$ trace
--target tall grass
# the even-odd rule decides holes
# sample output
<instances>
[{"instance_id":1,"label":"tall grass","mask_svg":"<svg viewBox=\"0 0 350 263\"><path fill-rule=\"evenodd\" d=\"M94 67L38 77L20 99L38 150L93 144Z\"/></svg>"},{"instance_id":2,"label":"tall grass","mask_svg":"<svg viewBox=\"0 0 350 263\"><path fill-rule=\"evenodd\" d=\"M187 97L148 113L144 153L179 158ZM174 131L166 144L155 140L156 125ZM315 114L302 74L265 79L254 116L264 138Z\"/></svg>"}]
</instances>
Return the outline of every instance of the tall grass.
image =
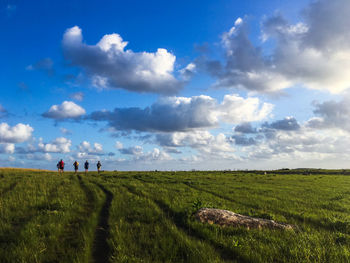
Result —
<instances>
[{"instance_id":1,"label":"tall grass","mask_svg":"<svg viewBox=\"0 0 350 263\"><path fill-rule=\"evenodd\" d=\"M350 262L350 178L346 172L336 171L280 171L265 173L257 172L111 172L81 174L77 176L72 173L66 173L62 176L46 171L34 171L0 170L0 262L215 262ZM268 230L249 230L244 228L222 227L197 222L192 215L199 208L204 206L226 209L239 213L297 225L297 231Z\"/></svg>"},{"instance_id":2,"label":"tall grass","mask_svg":"<svg viewBox=\"0 0 350 263\"><path fill-rule=\"evenodd\" d=\"M87 262L91 255L91 247L97 215L98 199L102 194L95 188L82 188L77 177L72 174L67 174L60 176L52 172L20 172L2 172L1 189L9 189L7 185L15 184L12 189L2 192L0 204L0 262Z\"/></svg>"}]
</instances>

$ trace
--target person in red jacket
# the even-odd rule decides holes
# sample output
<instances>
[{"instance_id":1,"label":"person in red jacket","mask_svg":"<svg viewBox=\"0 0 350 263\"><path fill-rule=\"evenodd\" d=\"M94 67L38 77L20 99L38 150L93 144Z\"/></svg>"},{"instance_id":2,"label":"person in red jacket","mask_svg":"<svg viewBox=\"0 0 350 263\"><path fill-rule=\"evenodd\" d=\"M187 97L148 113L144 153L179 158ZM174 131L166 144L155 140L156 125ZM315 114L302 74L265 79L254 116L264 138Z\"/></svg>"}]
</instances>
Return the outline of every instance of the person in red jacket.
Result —
<instances>
[{"instance_id":1,"label":"person in red jacket","mask_svg":"<svg viewBox=\"0 0 350 263\"><path fill-rule=\"evenodd\" d=\"M65 165L62 159L61 159L59 163L59 173L61 173L61 175L64 171L64 165Z\"/></svg>"}]
</instances>

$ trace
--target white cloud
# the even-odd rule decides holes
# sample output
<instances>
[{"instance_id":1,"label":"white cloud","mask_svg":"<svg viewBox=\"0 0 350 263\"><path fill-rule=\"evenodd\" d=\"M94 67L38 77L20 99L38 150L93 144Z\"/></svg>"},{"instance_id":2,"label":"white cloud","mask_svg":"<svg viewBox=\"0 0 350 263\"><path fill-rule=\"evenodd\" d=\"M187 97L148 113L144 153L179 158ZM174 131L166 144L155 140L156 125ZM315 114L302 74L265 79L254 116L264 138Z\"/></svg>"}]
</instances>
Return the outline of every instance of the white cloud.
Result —
<instances>
[{"instance_id":1,"label":"white cloud","mask_svg":"<svg viewBox=\"0 0 350 263\"><path fill-rule=\"evenodd\" d=\"M15 150L15 145L12 143L0 143L0 153L13 154Z\"/></svg>"},{"instance_id":2,"label":"white cloud","mask_svg":"<svg viewBox=\"0 0 350 263\"><path fill-rule=\"evenodd\" d=\"M60 105L55 105L51 106L49 110L42 115L45 117L50 118L58 120L69 119L76 119L80 117L86 113L85 109L71 101L65 101Z\"/></svg>"},{"instance_id":3,"label":"white cloud","mask_svg":"<svg viewBox=\"0 0 350 263\"><path fill-rule=\"evenodd\" d=\"M11 127L6 123L0 123L0 143L21 143L26 141L30 139L34 130L30 125L20 123L12 127Z\"/></svg>"},{"instance_id":4,"label":"white cloud","mask_svg":"<svg viewBox=\"0 0 350 263\"><path fill-rule=\"evenodd\" d=\"M178 71L181 73L183 79L187 81L188 80L195 74L197 70L196 69L196 64L192 62L190 63L184 68Z\"/></svg>"},{"instance_id":5,"label":"white cloud","mask_svg":"<svg viewBox=\"0 0 350 263\"><path fill-rule=\"evenodd\" d=\"M73 65L82 67L93 79L93 85L100 87L106 87L119 88L137 92L149 92L167 94L172 94L181 89L183 84L174 77L173 74L176 57L165 49L159 48L155 53L143 52L134 52L131 50L124 50L128 43L122 39L120 35L115 33L106 35L95 45L88 45L82 42L83 37L81 29L77 26L67 29L63 37L63 47L65 56Z\"/></svg>"},{"instance_id":6,"label":"white cloud","mask_svg":"<svg viewBox=\"0 0 350 263\"><path fill-rule=\"evenodd\" d=\"M149 162L166 161L174 159L167 153L157 148L155 148L151 151L145 152L144 151L142 146L137 145L135 146L124 148L120 148L119 151L122 154L131 156L131 159L123 159L128 162L132 161L136 163L137 162Z\"/></svg>"},{"instance_id":7,"label":"white cloud","mask_svg":"<svg viewBox=\"0 0 350 263\"><path fill-rule=\"evenodd\" d=\"M44 153L43 156L44 159L48 161L52 161L53 158L52 157L49 153Z\"/></svg>"},{"instance_id":8,"label":"white cloud","mask_svg":"<svg viewBox=\"0 0 350 263\"><path fill-rule=\"evenodd\" d=\"M338 128L350 132L350 95L348 92L341 100L337 101L332 100L323 102L324 103L314 102L315 111L316 117L311 118L307 123L309 127L325 129L334 128Z\"/></svg>"},{"instance_id":9,"label":"white cloud","mask_svg":"<svg viewBox=\"0 0 350 263\"><path fill-rule=\"evenodd\" d=\"M98 159L99 161L102 156L108 156L110 157L116 155L113 153L104 153L102 144L96 142L94 143L93 144L87 141L82 141L77 147L77 151L73 153L72 160L77 159L84 159L92 161L97 161Z\"/></svg>"},{"instance_id":10,"label":"white cloud","mask_svg":"<svg viewBox=\"0 0 350 263\"><path fill-rule=\"evenodd\" d=\"M304 126L302 128L296 131L284 131L280 130L275 132L274 136L270 138L266 138L262 143L254 146L247 147L243 150L247 153L248 160L252 161L255 159L265 159L278 160L278 158L282 158L286 159L289 158L289 160L300 158L306 161L314 160L319 157L319 161L328 158L344 158L344 156L350 157L350 134L344 131L331 129L332 130L317 130L308 128ZM295 163L299 161L294 160Z\"/></svg>"},{"instance_id":11,"label":"white cloud","mask_svg":"<svg viewBox=\"0 0 350 263\"><path fill-rule=\"evenodd\" d=\"M262 24L262 45L255 45L249 38L249 31L246 17L237 19L234 26L222 35L222 45L226 51L225 63L223 64L218 61L206 61L206 67L218 80L215 86L235 88L244 88L250 91L259 92L275 92L296 85L301 85L307 88L328 91L332 93L340 93L350 87L350 44L350 34L348 28L350 21L350 2L346 0L320 0L312 3L304 10L303 15L304 21L300 21L294 24L289 23L282 15L278 14L265 18ZM264 53L265 44L270 52Z\"/></svg>"},{"instance_id":12,"label":"white cloud","mask_svg":"<svg viewBox=\"0 0 350 263\"><path fill-rule=\"evenodd\" d=\"M172 160L172 158L170 155L163 151L157 148L152 149L154 150L148 152L135 155L134 154L134 159L137 161L149 162L166 161Z\"/></svg>"},{"instance_id":13,"label":"white cloud","mask_svg":"<svg viewBox=\"0 0 350 263\"><path fill-rule=\"evenodd\" d=\"M43 143L43 141L41 137L39 140L38 147L38 151L41 151L47 153L66 153L70 152L70 148L72 144L71 140L68 139L63 137L59 137L49 143Z\"/></svg>"},{"instance_id":14,"label":"white cloud","mask_svg":"<svg viewBox=\"0 0 350 263\"><path fill-rule=\"evenodd\" d=\"M274 105L267 103L261 103L259 98L253 97L249 97L245 99L236 94L230 95L225 95L222 103L218 108L219 112L219 116L221 116L221 120L227 123L235 123L248 122L259 121L267 118L272 111Z\"/></svg>"},{"instance_id":15,"label":"white cloud","mask_svg":"<svg viewBox=\"0 0 350 263\"><path fill-rule=\"evenodd\" d=\"M71 156L71 159L72 161L78 159L83 159L91 161L96 161L100 159L100 156L94 155L96 154L91 154L87 152L77 152L72 155L74 156Z\"/></svg>"},{"instance_id":16,"label":"white cloud","mask_svg":"<svg viewBox=\"0 0 350 263\"><path fill-rule=\"evenodd\" d=\"M143 150L142 146L137 146L139 145L131 147L125 148L118 149L120 150L118 151L122 154L138 156L143 155Z\"/></svg>"},{"instance_id":17,"label":"white cloud","mask_svg":"<svg viewBox=\"0 0 350 263\"><path fill-rule=\"evenodd\" d=\"M103 150L103 146L102 145L98 143L94 143L94 151L97 152L102 152Z\"/></svg>"},{"instance_id":18,"label":"white cloud","mask_svg":"<svg viewBox=\"0 0 350 263\"><path fill-rule=\"evenodd\" d=\"M265 128L270 128L278 130L296 130L300 129L300 125L299 124L295 118L291 116L288 116L284 118L285 119L275 121L270 124L266 123L262 126Z\"/></svg>"},{"instance_id":19,"label":"white cloud","mask_svg":"<svg viewBox=\"0 0 350 263\"><path fill-rule=\"evenodd\" d=\"M92 154L101 153L103 152L103 146L100 144L95 142L92 147L89 141L84 141L80 143L78 147L79 152L84 153Z\"/></svg>"},{"instance_id":20,"label":"white cloud","mask_svg":"<svg viewBox=\"0 0 350 263\"><path fill-rule=\"evenodd\" d=\"M185 132L179 132L159 134L156 136L156 140L161 146L166 147L188 147L197 151L201 159L209 158L222 158L222 157L230 159L232 158L236 159L237 157L234 153L235 151L227 137L222 133L215 136L207 131L193 131L189 133Z\"/></svg>"},{"instance_id":21,"label":"white cloud","mask_svg":"<svg viewBox=\"0 0 350 263\"><path fill-rule=\"evenodd\" d=\"M235 94L225 96L221 104L218 104L216 100L212 97L203 95L190 97L164 97L149 107L144 109L136 108L117 108L112 112L105 110L92 113L88 118L98 121L107 121L109 125L117 130L157 131L169 132L180 131L186 131L203 128L212 128L217 126L222 122L230 124L238 123L242 121L259 121L268 118L274 106L268 103L263 103L257 98L249 97L245 99Z\"/></svg>"}]
</instances>

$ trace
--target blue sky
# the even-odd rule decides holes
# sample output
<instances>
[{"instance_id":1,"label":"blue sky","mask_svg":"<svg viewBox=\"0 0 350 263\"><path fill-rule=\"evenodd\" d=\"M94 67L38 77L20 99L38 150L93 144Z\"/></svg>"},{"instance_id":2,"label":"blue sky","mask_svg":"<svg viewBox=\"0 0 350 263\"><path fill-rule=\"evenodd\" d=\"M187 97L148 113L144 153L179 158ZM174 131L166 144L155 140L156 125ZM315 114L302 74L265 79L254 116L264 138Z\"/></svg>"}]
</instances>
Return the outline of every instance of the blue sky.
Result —
<instances>
[{"instance_id":1,"label":"blue sky","mask_svg":"<svg viewBox=\"0 0 350 263\"><path fill-rule=\"evenodd\" d=\"M350 3L345 0L325 1L167 1L34 1L8 1L0 1L0 31L2 38L0 45L0 166L54 169L58 159L64 159L71 170L74 160L95 162L100 159L105 170L248 169L271 169L289 167L347 168L350 151L350 108L349 104L350 68L350 33L347 27L350 23Z\"/></svg>"}]
</instances>

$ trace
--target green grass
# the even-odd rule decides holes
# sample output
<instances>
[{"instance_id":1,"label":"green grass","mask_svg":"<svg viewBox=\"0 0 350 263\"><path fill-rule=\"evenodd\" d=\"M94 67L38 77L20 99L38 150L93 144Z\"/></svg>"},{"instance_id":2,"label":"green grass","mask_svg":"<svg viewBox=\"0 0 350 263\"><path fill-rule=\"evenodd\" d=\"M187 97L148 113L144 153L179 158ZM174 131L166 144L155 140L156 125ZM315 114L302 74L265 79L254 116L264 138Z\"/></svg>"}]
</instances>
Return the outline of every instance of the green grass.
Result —
<instances>
[{"instance_id":1,"label":"green grass","mask_svg":"<svg viewBox=\"0 0 350 263\"><path fill-rule=\"evenodd\" d=\"M266 174L260 171L244 172L111 172L81 174L66 173L61 177L56 172L42 171L8 170L0 170L0 262L209 262L350 262L350 178L348 171L338 170L290 170L270 171ZM249 230L244 228L222 227L200 223L195 220L193 214L199 207L212 207L230 210L239 213L296 225L297 231L268 230Z\"/></svg>"}]
</instances>

